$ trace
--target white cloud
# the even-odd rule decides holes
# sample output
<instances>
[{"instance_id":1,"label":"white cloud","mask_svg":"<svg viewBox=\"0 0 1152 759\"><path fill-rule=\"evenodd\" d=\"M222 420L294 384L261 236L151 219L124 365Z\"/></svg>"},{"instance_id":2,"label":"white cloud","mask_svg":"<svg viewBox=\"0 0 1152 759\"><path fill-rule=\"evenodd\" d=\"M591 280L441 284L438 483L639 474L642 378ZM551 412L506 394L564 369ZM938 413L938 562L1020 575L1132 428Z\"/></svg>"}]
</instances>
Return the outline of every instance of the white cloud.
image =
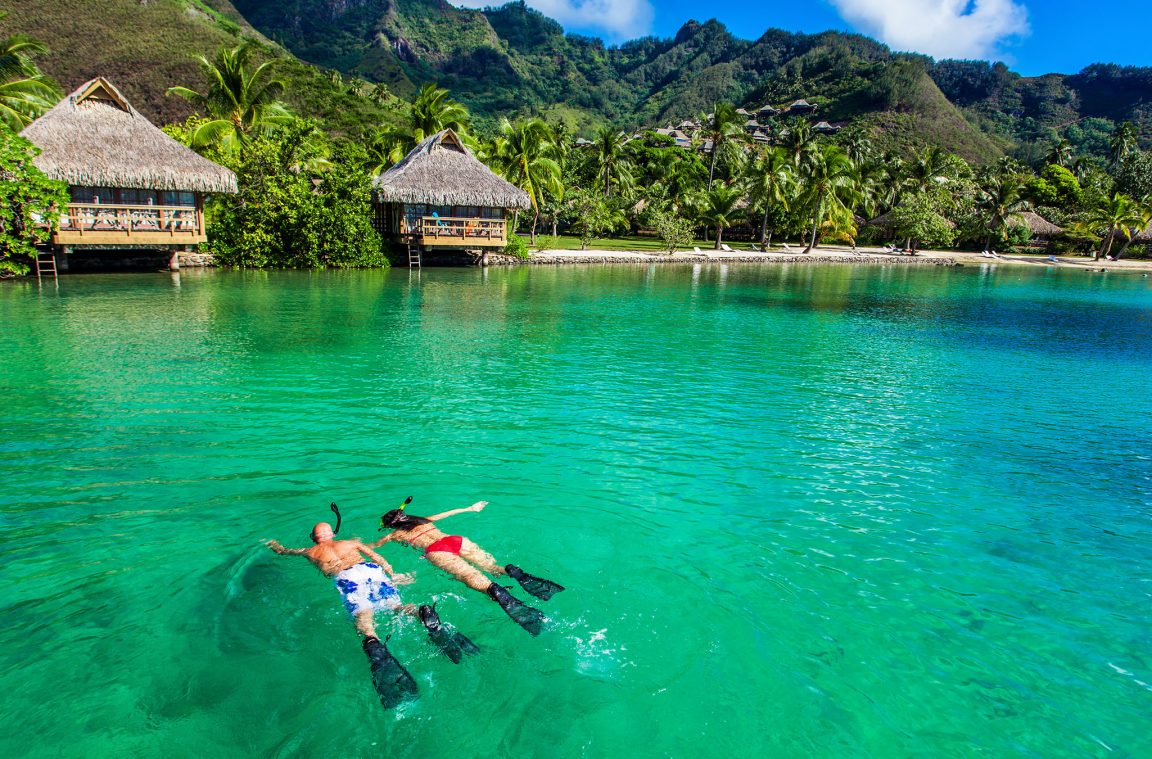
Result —
<instances>
[{"instance_id":1,"label":"white cloud","mask_svg":"<svg viewBox=\"0 0 1152 759\"><path fill-rule=\"evenodd\" d=\"M650 33L653 19L653 8L649 0L526 0L526 4L558 22L567 28L594 29L602 31L615 40L628 40ZM502 5L504 0L449 0L460 7L479 8Z\"/></svg>"},{"instance_id":2,"label":"white cloud","mask_svg":"<svg viewBox=\"0 0 1152 759\"><path fill-rule=\"evenodd\" d=\"M920 52L938 58L989 58L995 56L999 44L1008 37L1026 35L1029 31L1026 7L1013 0L830 0L845 20L863 32L876 37L896 50Z\"/></svg>"}]
</instances>

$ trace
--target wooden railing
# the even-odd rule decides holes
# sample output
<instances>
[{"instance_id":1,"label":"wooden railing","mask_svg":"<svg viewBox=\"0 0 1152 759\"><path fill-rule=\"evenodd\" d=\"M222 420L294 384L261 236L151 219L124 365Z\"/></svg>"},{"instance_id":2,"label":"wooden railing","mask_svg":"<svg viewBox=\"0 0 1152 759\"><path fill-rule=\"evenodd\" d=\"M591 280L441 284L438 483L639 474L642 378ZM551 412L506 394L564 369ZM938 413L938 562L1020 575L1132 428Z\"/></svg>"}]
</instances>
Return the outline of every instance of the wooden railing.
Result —
<instances>
[{"instance_id":1,"label":"wooden railing","mask_svg":"<svg viewBox=\"0 0 1152 759\"><path fill-rule=\"evenodd\" d=\"M490 247L506 245L506 222L502 219L434 217L428 216L420 218L415 229L405 229L405 233L418 235L421 243L428 246L447 245Z\"/></svg>"},{"instance_id":2,"label":"wooden railing","mask_svg":"<svg viewBox=\"0 0 1152 759\"><path fill-rule=\"evenodd\" d=\"M169 242L179 245L204 241L203 216L197 207L179 206L86 204L68 204L65 211L61 213L55 238L57 243L70 244L152 244Z\"/></svg>"}]
</instances>

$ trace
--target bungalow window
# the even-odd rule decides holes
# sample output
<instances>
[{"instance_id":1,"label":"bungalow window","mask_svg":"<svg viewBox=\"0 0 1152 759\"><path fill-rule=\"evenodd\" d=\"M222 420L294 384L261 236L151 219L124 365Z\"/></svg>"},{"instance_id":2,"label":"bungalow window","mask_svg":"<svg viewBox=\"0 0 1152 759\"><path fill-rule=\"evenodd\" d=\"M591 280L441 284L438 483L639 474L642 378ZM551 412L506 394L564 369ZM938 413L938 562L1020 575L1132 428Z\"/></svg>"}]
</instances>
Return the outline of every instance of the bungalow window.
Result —
<instances>
[{"instance_id":1,"label":"bungalow window","mask_svg":"<svg viewBox=\"0 0 1152 759\"><path fill-rule=\"evenodd\" d=\"M72 186L70 189L71 199L73 203L86 204L111 203L115 203L114 191L110 188L105 188L86 186Z\"/></svg>"},{"instance_id":2,"label":"bungalow window","mask_svg":"<svg viewBox=\"0 0 1152 759\"><path fill-rule=\"evenodd\" d=\"M149 190L141 190L133 188L122 188L120 191L120 204L127 205L147 205L153 203L153 193Z\"/></svg>"},{"instance_id":3,"label":"bungalow window","mask_svg":"<svg viewBox=\"0 0 1152 759\"><path fill-rule=\"evenodd\" d=\"M172 207L195 207L195 194L191 192L171 191L163 191L161 194L161 205Z\"/></svg>"}]
</instances>

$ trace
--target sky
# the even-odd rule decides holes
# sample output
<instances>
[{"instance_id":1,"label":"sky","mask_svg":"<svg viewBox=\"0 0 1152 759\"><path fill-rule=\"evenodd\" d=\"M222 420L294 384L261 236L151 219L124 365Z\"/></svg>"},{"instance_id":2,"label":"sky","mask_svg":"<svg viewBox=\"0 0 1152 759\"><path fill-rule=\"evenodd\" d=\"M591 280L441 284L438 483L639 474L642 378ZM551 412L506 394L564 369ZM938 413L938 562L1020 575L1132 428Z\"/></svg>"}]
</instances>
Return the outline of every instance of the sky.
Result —
<instances>
[{"instance_id":1,"label":"sky","mask_svg":"<svg viewBox=\"0 0 1152 759\"><path fill-rule=\"evenodd\" d=\"M528 4L560 22L569 31L598 36L613 44L649 34L671 38L686 20L720 19L736 36L754 40L770 27L810 33L832 29L862 33L887 43L893 50L919 52L939 58L1003 60L1014 70L1030 77L1046 73L1075 73L1090 63L1105 62L1152 67L1152 47L1144 38L1145 17L1150 11L1148 0L790 0L708 0L525 0ZM501 4L499 0L454 0L459 6L478 7Z\"/></svg>"}]
</instances>

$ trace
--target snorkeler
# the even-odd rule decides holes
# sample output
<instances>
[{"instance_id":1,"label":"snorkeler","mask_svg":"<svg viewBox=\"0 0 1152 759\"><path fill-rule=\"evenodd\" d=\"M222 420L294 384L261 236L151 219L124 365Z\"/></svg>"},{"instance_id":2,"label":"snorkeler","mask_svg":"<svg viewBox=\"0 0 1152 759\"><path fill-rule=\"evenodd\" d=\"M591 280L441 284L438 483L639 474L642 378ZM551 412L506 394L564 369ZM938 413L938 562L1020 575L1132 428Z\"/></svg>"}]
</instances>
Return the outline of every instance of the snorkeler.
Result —
<instances>
[{"instance_id":1,"label":"snorkeler","mask_svg":"<svg viewBox=\"0 0 1152 759\"><path fill-rule=\"evenodd\" d=\"M545 601L565 588L554 582L527 574L517 566L510 564L501 567L492 556L467 538L457 535L446 535L432 523L460 513L479 512L488 504L484 500L465 508L456 509L428 517L419 517L404 513L404 508L412 501L411 496L397 509L391 510L381 517L381 529L392 528L392 532L370 546L376 548L387 542L396 541L424 551L427 560L478 592L484 593L497 602L506 613L532 635L540 635L544 616L540 611L525 604L511 595L505 588L487 577L484 572L497 576L507 575L516 580L526 592Z\"/></svg>"},{"instance_id":2,"label":"snorkeler","mask_svg":"<svg viewBox=\"0 0 1152 759\"><path fill-rule=\"evenodd\" d=\"M378 609L417 616L426 628L433 643L456 664L464 654L479 654L479 648L468 638L440 620L433 606L402 604L396 585L412 583L411 575L397 574L381 556L359 540L334 540L334 531L328 523L318 523L312 530L311 537L315 545L305 549L288 549L273 539L265 544L279 555L303 555L327 577L333 578L348 610L354 617L357 631L364 636L363 647L369 659L374 683L384 706L391 709L407 696L416 694L416 683L404 667L396 660L376 634L374 615Z\"/></svg>"}]
</instances>

